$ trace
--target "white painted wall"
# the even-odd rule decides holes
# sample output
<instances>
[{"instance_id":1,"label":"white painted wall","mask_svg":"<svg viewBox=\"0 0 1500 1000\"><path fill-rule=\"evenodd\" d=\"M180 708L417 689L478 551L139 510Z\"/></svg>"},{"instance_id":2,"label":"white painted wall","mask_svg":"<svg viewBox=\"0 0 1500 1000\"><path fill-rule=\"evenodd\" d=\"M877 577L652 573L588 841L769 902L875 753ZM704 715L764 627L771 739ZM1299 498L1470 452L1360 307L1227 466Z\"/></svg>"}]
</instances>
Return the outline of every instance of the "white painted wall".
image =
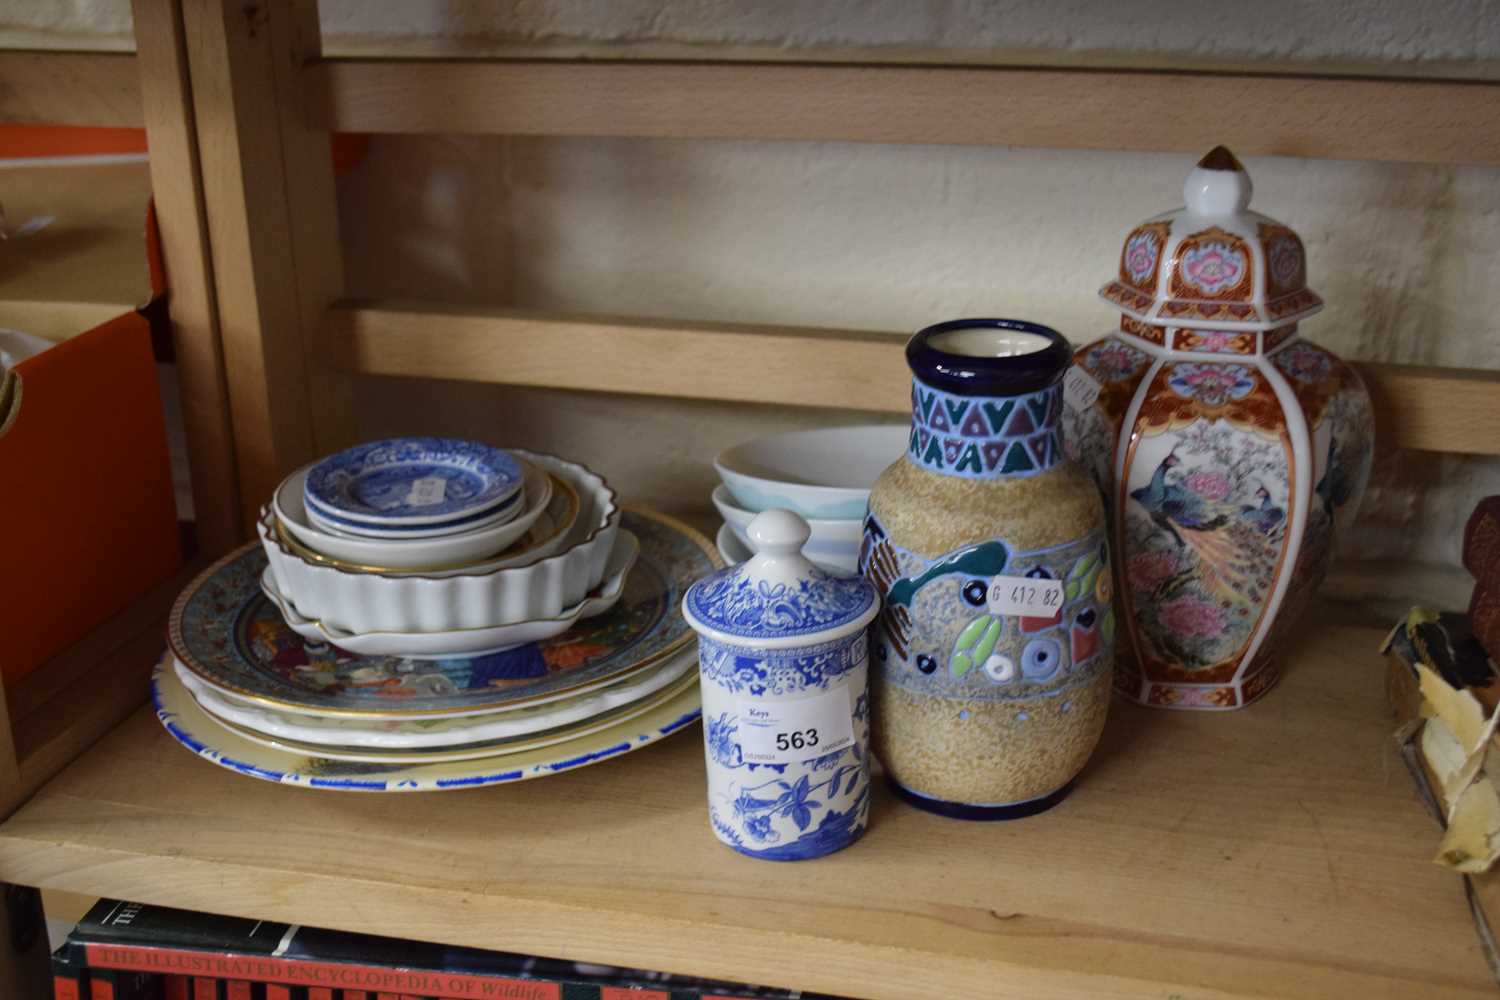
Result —
<instances>
[{"instance_id":1,"label":"white painted wall","mask_svg":"<svg viewBox=\"0 0 1500 1000\"><path fill-rule=\"evenodd\" d=\"M1093 339L1114 321L1093 290L1114 271L1121 237L1137 220L1177 204L1190 156L842 144L381 137L341 192L351 291L360 294L442 298L627 315L909 330L955 315L1000 314L1046 321L1077 341ZM326 0L321 9L330 50L849 58L864 56L1141 65L1248 65L1492 77L1500 73L1500 4L1492 0L1299 0L1105 3L1086 0L835 0L753 3L718 0L510 3ZM1500 170L1250 158L1258 208L1298 228L1308 245L1311 281L1330 305L1304 332L1350 358L1500 367ZM783 427L862 419L859 415L400 382L367 380L361 386L363 431L485 430L492 435L578 455L610 474L630 497L681 512L706 513L713 453L732 442ZM1500 462L1408 455L1383 459L1359 539L1362 553L1455 562L1458 530L1477 497L1500 490ZM0 39L105 47L129 44L125 0L12 0L0 14ZM1121 109L1148 120L1153 109Z\"/></svg>"}]
</instances>

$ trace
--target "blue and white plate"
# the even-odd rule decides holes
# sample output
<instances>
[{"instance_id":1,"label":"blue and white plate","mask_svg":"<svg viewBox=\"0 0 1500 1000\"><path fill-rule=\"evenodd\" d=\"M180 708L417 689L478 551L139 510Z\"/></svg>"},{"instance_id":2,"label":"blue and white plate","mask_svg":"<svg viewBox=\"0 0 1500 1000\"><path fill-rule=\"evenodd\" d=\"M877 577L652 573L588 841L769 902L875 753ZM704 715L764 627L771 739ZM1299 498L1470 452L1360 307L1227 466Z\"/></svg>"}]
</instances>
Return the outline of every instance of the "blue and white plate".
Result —
<instances>
[{"instance_id":1,"label":"blue and white plate","mask_svg":"<svg viewBox=\"0 0 1500 1000\"><path fill-rule=\"evenodd\" d=\"M429 437L404 437L363 444L325 458L311 468L304 484L304 500L311 511L348 530L372 527L386 530L487 521L517 507L524 474L522 464L506 451L480 443L456 439Z\"/></svg>"}]
</instances>

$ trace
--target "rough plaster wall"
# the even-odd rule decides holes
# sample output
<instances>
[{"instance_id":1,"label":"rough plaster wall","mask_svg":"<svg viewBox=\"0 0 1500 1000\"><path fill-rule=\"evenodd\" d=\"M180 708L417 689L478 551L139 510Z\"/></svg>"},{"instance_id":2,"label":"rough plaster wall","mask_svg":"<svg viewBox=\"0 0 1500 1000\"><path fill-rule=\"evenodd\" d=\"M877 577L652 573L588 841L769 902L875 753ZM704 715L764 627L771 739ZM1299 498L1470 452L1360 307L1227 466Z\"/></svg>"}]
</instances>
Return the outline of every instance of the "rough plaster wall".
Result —
<instances>
[{"instance_id":1,"label":"rough plaster wall","mask_svg":"<svg viewBox=\"0 0 1500 1000\"><path fill-rule=\"evenodd\" d=\"M452 138L381 138L344 193L353 286L364 294L419 294L425 285L452 299L581 312L891 330L894 336L957 315L1011 315L1046 321L1079 343L1110 329L1116 315L1092 293L1115 270L1121 237L1138 220L1180 202L1181 180L1192 159L1183 156L845 144ZM1492 287L1500 257L1500 170L1263 159L1246 161L1256 181L1255 207L1298 226L1308 245L1311 279L1330 304L1303 328L1310 337L1352 358L1500 368L1499 291ZM367 431L399 430L412 418L440 430L483 420L542 446L577 453L619 477L628 494L685 513L704 510L714 478L708 460L729 443L783 427L859 419L856 415L428 386L414 412L377 405L391 390L367 387ZM1500 491L1500 469L1492 462L1403 455L1384 462L1360 538L1362 554L1455 560L1456 529L1479 494Z\"/></svg>"},{"instance_id":2,"label":"rough plaster wall","mask_svg":"<svg viewBox=\"0 0 1500 1000\"><path fill-rule=\"evenodd\" d=\"M1185 157L850 145L381 138L341 194L352 291L639 315L909 330L957 314L1001 313L1047 320L1078 341L1110 327L1111 314L1091 293L1113 267L1121 235L1138 219L1177 203ZM1500 74L1500 1L1298 0L1171 2L1164 0L846 0L739 2L724 0L549 0L545 2L326 0L320 6L328 50L792 58L902 58L1184 66L1271 66L1493 77ZM1499 366L1500 171L1256 159L1257 207L1298 227L1308 242L1312 278L1331 306L1306 326L1308 335L1353 358ZM367 379L359 384L365 431L486 429L487 433L577 455L608 471L631 497L682 512L706 512L711 456L731 442L786 427L862 419L858 414L683 403L462 385ZM1457 528L1477 495L1500 491L1500 465L1486 461L1407 455L1384 459L1359 537L1366 553L1454 560ZM128 49L129 0L10 0L0 11L0 44Z\"/></svg>"},{"instance_id":3,"label":"rough plaster wall","mask_svg":"<svg viewBox=\"0 0 1500 1000\"><path fill-rule=\"evenodd\" d=\"M387 49L462 52L520 46L552 52L615 50L622 54L682 50L712 57L717 53L805 56L811 51L834 59L850 53L902 56L938 50L960 59L1075 60L1219 65L1269 61L1349 68L1372 66L1473 75L1500 70L1500 20L1494 0L1258 0L1198 0L888 0L449 0L322 0L319 6L325 39L332 51ZM63 47L124 48L131 46L129 0L8 0L0 10L0 42Z\"/></svg>"},{"instance_id":4,"label":"rough plaster wall","mask_svg":"<svg viewBox=\"0 0 1500 1000\"><path fill-rule=\"evenodd\" d=\"M929 46L939 48L1028 48L1049 52L1094 51L1289 56L1313 59L1372 58L1388 61L1439 58L1462 59L1493 51L1498 36L1487 3L1470 0L1428 0L1419 12L1406 0L1263 0L1259 3L1067 0L842 0L749 2L730 0L573 0L497 4L475 0L428 3L358 0L324 0L321 7L324 30L335 36L481 38L531 42L564 39L627 43L658 39L707 45L752 44L797 47Z\"/></svg>"}]
</instances>

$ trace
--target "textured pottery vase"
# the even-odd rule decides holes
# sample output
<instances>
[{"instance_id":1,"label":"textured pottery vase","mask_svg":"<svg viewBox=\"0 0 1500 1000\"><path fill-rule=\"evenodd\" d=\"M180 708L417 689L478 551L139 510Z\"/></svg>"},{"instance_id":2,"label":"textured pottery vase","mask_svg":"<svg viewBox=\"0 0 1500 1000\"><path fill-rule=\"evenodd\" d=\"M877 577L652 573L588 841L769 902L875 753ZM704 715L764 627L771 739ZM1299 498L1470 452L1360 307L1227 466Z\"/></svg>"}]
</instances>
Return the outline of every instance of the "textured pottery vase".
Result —
<instances>
[{"instance_id":1,"label":"textured pottery vase","mask_svg":"<svg viewBox=\"0 0 1500 1000\"><path fill-rule=\"evenodd\" d=\"M1184 188L1185 207L1149 220L1126 236L1118 276L1100 294L1123 311L1118 331L1078 351L1066 394L1068 445L1101 485L1110 514L1121 614L1117 685L1122 694L1146 704L1174 708L1237 709L1266 693L1279 677L1278 645L1326 572L1336 532L1351 523L1373 459L1373 423L1369 397L1354 369L1299 336L1299 322L1323 306L1307 286L1303 243L1291 229L1249 209L1251 180L1232 155L1220 146L1191 171Z\"/></svg>"},{"instance_id":2,"label":"textured pottery vase","mask_svg":"<svg viewBox=\"0 0 1500 1000\"><path fill-rule=\"evenodd\" d=\"M758 513L747 528L756 555L696 582L683 597L683 614L698 636L710 824L717 838L738 852L756 858L781 861L814 859L849 845L865 831L869 810L870 714L868 692L868 626L880 607L875 589L862 578L830 575L801 555L810 533L807 522L790 510L774 509Z\"/></svg>"},{"instance_id":3,"label":"textured pottery vase","mask_svg":"<svg viewBox=\"0 0 1500 1000\"><path fill-rule=\"evenodd\" d=\"M1110 574L1101 503L1093 480L1065 455L1061 424L1063 377L1071 362L1071 347L1049 328L1010 320L961 320L927 328L914 337L905 351L913 373L912 422L907 453L880 475L871 492L860 566L884 599L872 637L876 753L898 793L921 808L965 818L1000 819L1035 813L1060 801L1087 760L1101 734L1110 695L1113 630ZM1052 594L1052 602L1020 615L1008 601L1018 589L1035 597Z\"/></svg>"}]
</instances>

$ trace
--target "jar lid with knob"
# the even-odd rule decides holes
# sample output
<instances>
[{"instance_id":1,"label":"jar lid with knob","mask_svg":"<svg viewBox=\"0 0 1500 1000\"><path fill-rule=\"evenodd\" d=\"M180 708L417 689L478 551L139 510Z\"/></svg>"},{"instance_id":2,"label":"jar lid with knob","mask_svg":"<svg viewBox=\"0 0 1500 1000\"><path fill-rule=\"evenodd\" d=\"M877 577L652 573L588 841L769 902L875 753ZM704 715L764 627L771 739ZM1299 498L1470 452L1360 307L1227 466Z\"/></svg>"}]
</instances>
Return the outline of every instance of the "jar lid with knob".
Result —
<instances>
[{"instance_id":1,"label":"jar lid with knob","mask_svg":"<svg viewBox=\"0 0 1500 1000\"><path fill-rule=\"evenodd\" d=\"M757 514L746 530L758 553L744 563L719 571L692 584L683 600L683 614L697 633L718 642L762 649L779 649L820 644L862 631L879 611L879 599L873 586L862 578L832 576L801 555L811 533L807 522L790 510L774 509Z\"/></svg>"}]
</instances>

